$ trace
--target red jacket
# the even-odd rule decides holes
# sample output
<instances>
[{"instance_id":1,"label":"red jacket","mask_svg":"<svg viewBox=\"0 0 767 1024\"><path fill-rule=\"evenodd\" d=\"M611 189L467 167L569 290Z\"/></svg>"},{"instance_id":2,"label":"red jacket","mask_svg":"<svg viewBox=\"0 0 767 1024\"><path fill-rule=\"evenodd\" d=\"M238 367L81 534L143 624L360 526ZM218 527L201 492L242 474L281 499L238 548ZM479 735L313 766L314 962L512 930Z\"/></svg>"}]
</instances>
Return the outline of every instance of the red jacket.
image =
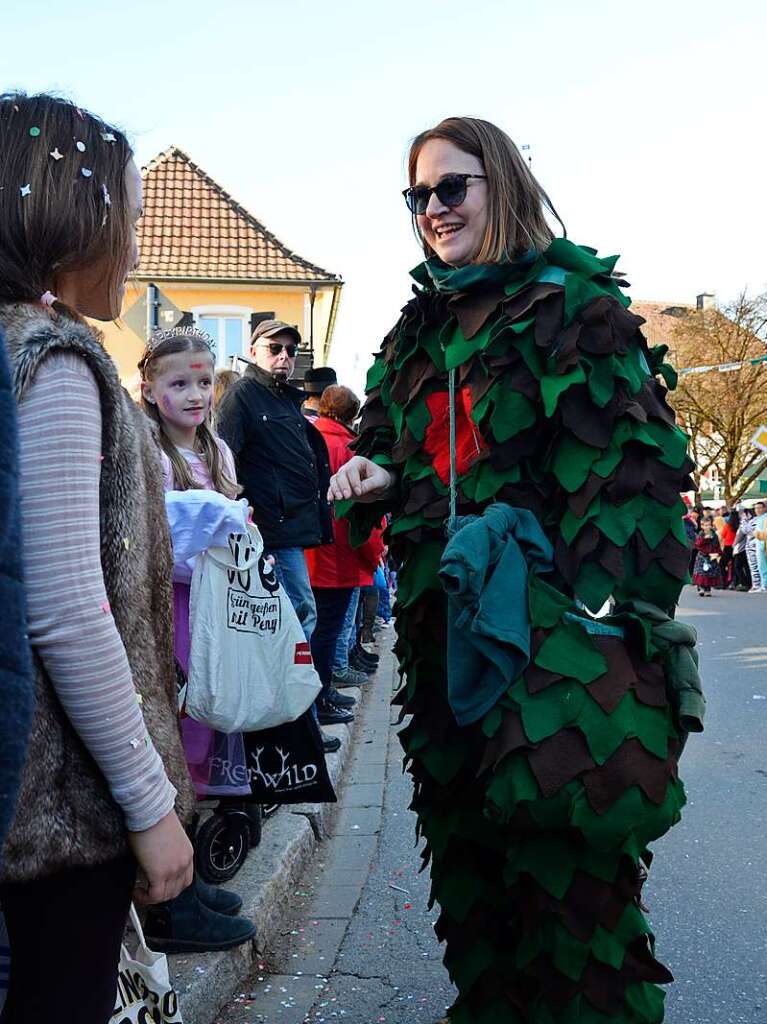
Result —
<instances>
[{"instance_id":1,"label":"red jacket","mask_svg":"<svg viewBox=\"0 0 767 1024\"><path fill-rule=\"evenodd\" d=\"M372 585L373 576L383 552L383 529L374 530L368 540L358 548L353 548L349 541L349 527L346 519L337 520L333 517L334 544L307 549L305 555L312 587L341 588ZM326 417L318 417L313 424L322 434L328 450L331 475L353 456L348 444L355 439L354 433L339 422Z\"/></svg>"}]
</instances>

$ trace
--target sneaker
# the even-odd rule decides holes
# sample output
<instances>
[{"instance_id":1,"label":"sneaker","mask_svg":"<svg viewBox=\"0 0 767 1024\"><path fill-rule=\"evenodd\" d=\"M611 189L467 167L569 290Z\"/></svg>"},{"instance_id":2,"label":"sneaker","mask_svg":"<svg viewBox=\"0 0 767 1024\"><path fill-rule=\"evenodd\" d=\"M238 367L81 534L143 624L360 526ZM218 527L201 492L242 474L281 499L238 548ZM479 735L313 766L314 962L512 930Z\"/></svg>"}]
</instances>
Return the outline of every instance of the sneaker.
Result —
<instances>
[{"instance_id":1,"label":"sneaker","mask_svg":"<svg viewBox=\"0 0 767 1024\"><path fill-rule=\"evenodd\" d=\"M335 705L330 702L324 702L317 701L316 706L320 725L347 724L354 720L354 715L348 711Z\"/></svg>"},{"instance_id":2,"label":"sneaker","mask_svg":"<svg viewBox=\"0 0 767 1024\"><path fill-rule=\"evenodd\" d=\"M338 707L344 709L349 709L356 705L356 698L350 695L341 694L336 690L331 687L326 693L326 700Z\"/></svg>"},{"instance_id":3,"label":"sneaker","mask_svg":"<svg viewBox=\"0 0 767 1024\"><path fill-rule=\"evenodd\" d=\"M321 732L323 748L324 753L333 753L338 751L341 745L341 741L339 737L332 736L325 732Z\"/></svg>"},{"instance_id":4,"label":"sneaker","mask_svg":"<svg viewBox=\"0 0 767 1024\"><path fill-rule=\"evenodd\" d=\"M361 686L368 681L368 675L363 671L348 666L343 672L332 674L332 685L338 689L341 689L354 686Z\"/></svg>"}]
</instances>

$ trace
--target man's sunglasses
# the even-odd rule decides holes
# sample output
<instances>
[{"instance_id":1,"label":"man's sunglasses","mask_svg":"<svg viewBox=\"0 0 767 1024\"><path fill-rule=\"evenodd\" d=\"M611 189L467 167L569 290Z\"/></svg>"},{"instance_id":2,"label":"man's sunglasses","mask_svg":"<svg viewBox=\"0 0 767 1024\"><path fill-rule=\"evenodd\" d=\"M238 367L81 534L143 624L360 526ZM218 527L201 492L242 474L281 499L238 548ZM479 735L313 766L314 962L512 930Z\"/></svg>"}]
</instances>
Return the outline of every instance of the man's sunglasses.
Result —
<instances>
[{"instance_id":1,"label":"man's sunglasses","mask_svg":"<svg viewBox=\"0 0 767 1024\"><path fill-rule=\"evenodd\" d=\"M283 348L289 358L295 358L297 351L297 345L293 342L284 344L277 342L271 342L263 344L269 349L271 356L277 356L282 352Z\"/></svg>"},{"instance_id":2,"label":"man's sunglasses","mask_svg":"<svg viewBox=\"0 0 767 1024\"><path fill-rule=\"evenodd\" d=\"M446 175L435 187L416 186L405 189L402 193L411 213L419 215L425 214L432 193L436 194L438 199L443 206L454 208L461 205L465 201L467 190L467 183L469 179L478 179L487 180L486 175L456 173Z\"/></svg>"}]
</instances>

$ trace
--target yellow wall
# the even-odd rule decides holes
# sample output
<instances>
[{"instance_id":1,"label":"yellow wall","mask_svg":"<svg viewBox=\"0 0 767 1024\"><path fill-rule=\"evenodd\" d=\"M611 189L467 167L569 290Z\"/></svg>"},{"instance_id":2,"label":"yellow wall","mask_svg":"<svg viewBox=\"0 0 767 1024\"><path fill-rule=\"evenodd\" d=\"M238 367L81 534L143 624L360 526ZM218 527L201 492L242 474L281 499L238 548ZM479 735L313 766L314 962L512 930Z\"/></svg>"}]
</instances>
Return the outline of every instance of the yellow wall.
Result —
<instances>
[{"instance_id":1,"label":"yellow wall","mask_svg":"<svg viewBox=\"0 0 767 1024\"><path fill-rule=\"evenodd\" d=\"M300 286L276 286L223 285L171 282L158 279L154 282L165 296L183 311L202 306L232 306L245 307L252 312L274 311L276 318L297 326L305 341L308 341L308 288ZM136 366L144 347L144 339L139 337L123 321L118 323L98 324L104 335L107 350L116 362L121 379L129 386L136 373ZM315 301L314 314L315 362L318 366L326 360L324 346L332 304L333 287L327 286L318 289ZM146 283L129 283L122 311L123 316L146 291Z\"/></svg>"}]
</instances>

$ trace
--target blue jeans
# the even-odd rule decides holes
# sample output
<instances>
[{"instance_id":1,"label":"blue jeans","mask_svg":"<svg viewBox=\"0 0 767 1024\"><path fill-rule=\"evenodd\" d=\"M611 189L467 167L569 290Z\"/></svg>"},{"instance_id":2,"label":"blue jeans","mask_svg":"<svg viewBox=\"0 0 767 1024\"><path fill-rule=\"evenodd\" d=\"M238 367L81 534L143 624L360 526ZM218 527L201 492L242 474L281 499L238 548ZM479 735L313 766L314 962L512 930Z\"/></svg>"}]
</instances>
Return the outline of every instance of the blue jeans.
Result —
<instances>
[{"instance_id":1,"label":"blue jeans","mask_svg":"<svg viewBox=\"0 0 767 1024\"><path fill-rule=\"evenodd\" d=\"M303 549L297 547L276 548L270 552L274 557L277 578L284 588L295 610L306 639L310 641L316 625L317 619L315 600L311 587Z\"/></svg>"},{"instance_id":2,"label":"blue jeans","mask_svg":"<svg viewBox=\"0 0 767 1024\"><path fill-rule=\"evenodd\" d=\"M388 585L383 567L379 566L374 576L374 584L378 591L379 596L378 615L387 623L391 620L391 610L390 597Z\"/></svg>"},{"instance_id":3,"label":"blue jeans","mask_svg":"<svg viewBox=\"0 0 767 1024\"><path fill-rule=\"evenodd\" d=\"M318 613L317 624L311 643L312 657L322 685L322 691L317 701L327 699L331 685L333 660L337 641L351 595L351 588L316 588L314 594Z\"/></svg>"},{"instance_id":4,"label":"blue jeans","mask_svg":"<svg viewBox=\"0 0 767 1024\"><path fill-rule=\"evenodd\" d=\"M333 672L340 675L347 670L349 663L349 656L356 640L356 620L361 588L357 587L352 590L342 626L336 643L333 664Z\"/></svg>"},{"instance_id":5,"label":"blue jeans","mask_svg":"<svg viewBox=\"0 0 767 1024\"><path fill-rule=\"evenodd\" d=\"M757 563L761 587L767 587L767 553L765 550L765 542L757 540L756 549Z\"/></svg>"}]
</instances>

